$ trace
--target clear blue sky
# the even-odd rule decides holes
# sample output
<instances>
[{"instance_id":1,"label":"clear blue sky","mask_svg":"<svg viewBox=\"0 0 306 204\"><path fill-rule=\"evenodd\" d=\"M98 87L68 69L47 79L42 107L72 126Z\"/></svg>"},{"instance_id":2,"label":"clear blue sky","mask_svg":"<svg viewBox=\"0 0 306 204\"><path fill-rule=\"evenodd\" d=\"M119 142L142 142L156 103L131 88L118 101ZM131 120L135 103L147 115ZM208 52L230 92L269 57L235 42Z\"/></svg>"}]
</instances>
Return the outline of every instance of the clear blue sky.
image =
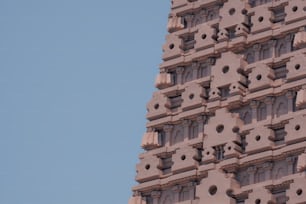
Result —
<instances>
[{"instance_id":1,"label":"clear blue sky","mask_svg":"<svg viewBox=\"0 0 306 204\"><path fill-rule=\"evenodd\" d=\"M162 45L165 41L167 18L170 7L170 0L156 0L152 1L136 0L107 1L103 0L0 0L0 148L0 204L123 204L128 202L135 177L135 165L138 161L138 154L142 151L139 146L145 129L146 104L154 91L154 80L161 62Z\"/></svg>"}]
</instances>

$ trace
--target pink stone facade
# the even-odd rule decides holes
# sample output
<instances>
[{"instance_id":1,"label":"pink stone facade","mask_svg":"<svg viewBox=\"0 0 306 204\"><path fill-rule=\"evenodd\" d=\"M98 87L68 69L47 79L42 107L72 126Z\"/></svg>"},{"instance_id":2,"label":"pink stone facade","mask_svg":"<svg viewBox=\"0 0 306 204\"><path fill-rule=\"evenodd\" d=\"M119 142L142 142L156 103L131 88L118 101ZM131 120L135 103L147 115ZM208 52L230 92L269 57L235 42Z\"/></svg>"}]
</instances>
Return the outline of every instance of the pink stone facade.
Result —
<instances>
[{"instance_id":1,"label":"pink stone facade","mask_svg":"<svg viewBox=\"0 0 306 204\"><path fill-rule=\"evenodd\" d=\"M160 73L156 79L156 90L147 105L147 130L142 139L143 153L139 155L139 162L136 166L138 184L133 189L133 194L128 204L306 204L306 0L173 0L168 22L168 33L163 49L163 62L160 66Z\"/></svg>"}]
</instances>

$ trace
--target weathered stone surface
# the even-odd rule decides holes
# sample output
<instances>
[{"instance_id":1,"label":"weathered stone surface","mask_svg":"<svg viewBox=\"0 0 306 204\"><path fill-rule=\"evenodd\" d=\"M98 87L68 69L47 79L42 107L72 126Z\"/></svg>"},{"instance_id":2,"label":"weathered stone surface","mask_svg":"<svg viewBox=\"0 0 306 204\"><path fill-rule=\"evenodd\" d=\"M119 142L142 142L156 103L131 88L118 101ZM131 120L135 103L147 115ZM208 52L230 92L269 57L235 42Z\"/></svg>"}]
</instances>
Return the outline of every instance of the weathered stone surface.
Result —
<instances>
[{"instance_id":1,"label":"weathered stone surface","mask_svg":"<svg viewBox=\"0 0 306 204\"><path fill-rule=\"evenodd\" d=\"M136 179L138 183L133 189L133 195L128 204L202 204L206 203L251 204L306 204L306 44L306 0L173 0L167 28L169 33L163 46L163 60L155 84L157 88L147 106L147 132L143 135L142 146L145 151L139 157Z\"/></svg>"}]
</instances>

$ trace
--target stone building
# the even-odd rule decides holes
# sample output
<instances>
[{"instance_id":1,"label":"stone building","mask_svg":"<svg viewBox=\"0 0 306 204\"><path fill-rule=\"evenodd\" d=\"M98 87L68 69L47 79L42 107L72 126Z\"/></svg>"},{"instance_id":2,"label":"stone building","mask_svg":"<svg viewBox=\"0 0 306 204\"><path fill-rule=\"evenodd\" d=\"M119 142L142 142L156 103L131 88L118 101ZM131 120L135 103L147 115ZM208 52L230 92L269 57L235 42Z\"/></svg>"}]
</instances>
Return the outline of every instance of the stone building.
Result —
<instances>
[{"instance_id":1,"label":"stone building","mask_svg":"<svg viewBox=\"0 0 306 204\"><path fill-rule=\"evenodd\" d=\"M160 73L156 79L157 90L147 105L147 130L142 139L143 153L139 155L139 162L136 167L137 172L136 179L138 183L133 189L133 194L128 204L302 204L306 204L306 0L172 0L171 10L168 21L168 33L163 49L163 61L160 67Z\"/></svg>"}]
</instances>

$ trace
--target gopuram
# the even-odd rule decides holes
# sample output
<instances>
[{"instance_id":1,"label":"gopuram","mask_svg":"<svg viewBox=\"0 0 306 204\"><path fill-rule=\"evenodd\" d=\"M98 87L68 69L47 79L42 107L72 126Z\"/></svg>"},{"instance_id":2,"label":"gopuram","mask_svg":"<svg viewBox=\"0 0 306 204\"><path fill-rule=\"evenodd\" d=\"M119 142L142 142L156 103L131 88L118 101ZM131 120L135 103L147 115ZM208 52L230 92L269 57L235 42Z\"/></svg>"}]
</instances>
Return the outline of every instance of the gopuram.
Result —
<instances>
[{"instance_id":1,"label":"gopuram","mask_svg":"<svg viewBox=\"0 0 306 204\"><path fill-rule=\"evenodd\" d=\"M306 0L172 0L168 23L168 32L163 49L162 61L155 84L157 88L147 106L147 131L144 133L141 146L145 151L139 155L139 162L136 166L136 180L138 184L133 187L129 204L306 204Z\"/></svg>"}]
</instances>

